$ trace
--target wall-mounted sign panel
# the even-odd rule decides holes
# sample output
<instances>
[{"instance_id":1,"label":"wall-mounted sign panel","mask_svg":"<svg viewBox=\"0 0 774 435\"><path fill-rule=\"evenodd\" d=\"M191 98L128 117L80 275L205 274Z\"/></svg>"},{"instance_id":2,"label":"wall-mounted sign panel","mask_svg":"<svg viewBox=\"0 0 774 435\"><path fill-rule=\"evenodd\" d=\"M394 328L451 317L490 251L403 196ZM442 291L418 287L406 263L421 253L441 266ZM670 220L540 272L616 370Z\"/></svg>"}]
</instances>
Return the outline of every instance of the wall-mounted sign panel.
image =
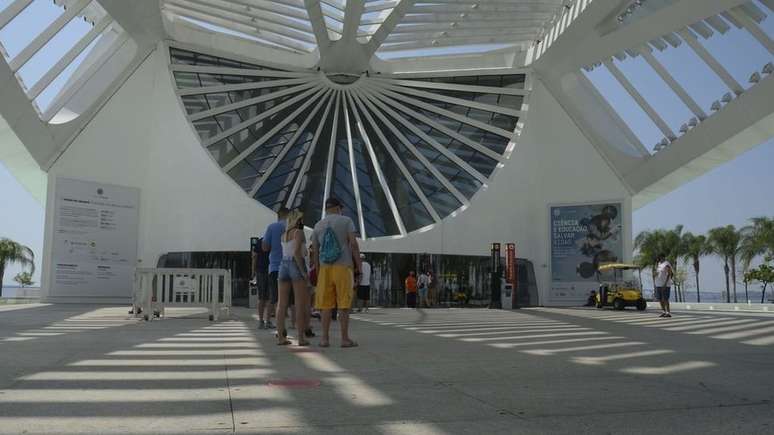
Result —
<instances>
[{"instance_id":1,"label":"wall-mounted sign panel","mask_svg":"<svg viewBox=\"0 0 774 435\"><path fill-rule=\"evenodd\" d=\"M598 204L555 206L550 207L551 255L550 263L551 273L551 289L549 297L551 303L562 304L573 304L585 301L590 291L597 289L596 268L602 263L622 260L623 256L622 203L602 203Z\"/></svg>"},{"instance_id":2,"label":"wall-mounted sign panel","mask_svg":"<svg viewBox=\"0 0 774 435\"><path fill-rule=\"evenodd\" d=\"M55 191L55 199L50 296L57 298L130 298L132 293L133 275L137 260L139 189L57 177Z\"/></svg>"}]
</instances>

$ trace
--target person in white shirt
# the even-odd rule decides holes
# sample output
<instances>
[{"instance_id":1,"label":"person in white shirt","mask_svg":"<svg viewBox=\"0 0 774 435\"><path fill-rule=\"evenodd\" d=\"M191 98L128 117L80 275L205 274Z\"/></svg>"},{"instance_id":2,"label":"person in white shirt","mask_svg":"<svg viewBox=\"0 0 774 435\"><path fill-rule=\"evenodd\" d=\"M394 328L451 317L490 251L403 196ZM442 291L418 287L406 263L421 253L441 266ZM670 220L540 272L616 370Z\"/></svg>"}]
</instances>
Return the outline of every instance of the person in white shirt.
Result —
<instances>
[{"instance_id":1,"label":"person in white shirt","mask_svg":"<svg viewBox=\"0 0 774 435\"><path fill-rule=\"evenodd\" d=\"M361 253L360 255L361 261L360 278L357 289L357 298L360 304L357 312L368 311L371 289L370 281L371 279L371 265L365 259L365 255Z\"/></svg>"},{"instance_id":2,"label":"person in white shirt","mask_svg":"<svg viewBox=\"0 0 774 435\"><path fill-rule=\"evenodd\" d=\"M417 281L418 291L418 298L419 296L418 306L423 307L421 306L429 307L428 294L430 281L427 273L423 271L419 276Z\"/></svg>"},{"instance_id":3,"label":"person in white shirt","mask_svg":"<svg viewBox=\"0 0 774 435\"><path fill-rule=\"evenodd\" d=\"M673 270L671 264L666 259L665 255L661 254L656 261L658 262L654 286L655 284L655 295L660 303L663 313L658 317L665 317L670 318L671 316L669 299L670 297L670 292L673 279Z\"/></svg>"}]
</instances>

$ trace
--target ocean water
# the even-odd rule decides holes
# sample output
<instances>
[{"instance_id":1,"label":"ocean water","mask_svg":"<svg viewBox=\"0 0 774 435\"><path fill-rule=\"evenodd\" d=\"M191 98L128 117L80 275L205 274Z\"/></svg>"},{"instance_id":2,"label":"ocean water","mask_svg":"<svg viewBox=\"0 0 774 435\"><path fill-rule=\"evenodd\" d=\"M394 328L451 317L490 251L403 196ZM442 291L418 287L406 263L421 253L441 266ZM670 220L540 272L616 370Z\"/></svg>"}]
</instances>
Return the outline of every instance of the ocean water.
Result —
<instances>
[{"instance_id":1,"label":"ocean water","mask_svg":"<svg viewBox=\"0 0 774 435\"><path fill-rule=\"evenodd\" d=\"M701 291L701 303L709 302L726 303L726 296L725 291ZM747 292L749 299L752 304L760 303L761 295L761 291L755 290L751 290ZM684 290L685 302L697 302L697 295L695 289ZM737 302L742 303L746 302L744 290L745 289L737 287ZM774 298L774 293L767 289L766 296L766 303L771 303L770 299ZM653 298L653 289L645 289L645 298ZM671 295L671 300L676 302L675 292L674 288L672 288ZM731 292L731 301L734 302L733 289Z\"/></svg>"},{"instance_id":2,"label":"ocean water","mask_svg":"<svg viewBox=\"0 0 774 435\"><path fill-rule=\"evenodd\" d=\"M22 289L21 287L14 285L3 285L2 292L2 297L5 298L29 297L32 298L39 297L40 289L39 287L27 287Z\"/></svg>"}]
</instances>

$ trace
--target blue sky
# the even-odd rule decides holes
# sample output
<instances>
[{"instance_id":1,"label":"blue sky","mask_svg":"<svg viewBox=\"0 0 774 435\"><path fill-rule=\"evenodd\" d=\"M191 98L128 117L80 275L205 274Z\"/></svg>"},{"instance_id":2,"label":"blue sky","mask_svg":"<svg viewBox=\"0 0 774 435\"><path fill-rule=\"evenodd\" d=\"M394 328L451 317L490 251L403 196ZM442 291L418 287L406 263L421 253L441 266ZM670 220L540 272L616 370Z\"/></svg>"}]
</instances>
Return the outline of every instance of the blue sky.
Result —
<instances>
[{"instance_id":1,"label":"blue sky","mask_svg":"<svg viewBox=\"0 0 774 435\"><path fill-rule=\"evenodd\" d=\"M634 213L634 235L643 229L670 228L682 223L687 231L702 233L713 227L729 224L743 227L751 216L774 216L774 194L769 187L774 185L774 173L770 166L774 159L774 138L732 161L689 183ZM43 242L43 206L35 201L16 181L0 162L0 202L6 206L0 214L0 237L8 237L30 246L41 257ZM708 114L710 105L728 91L722 81L684 44L661 52L654 50L654 55ZM733 27L727 34L700 41L746 89L752 86L748 81L749 76L773 59L770 53L747 32ZM693 115L644 61L640 57L614 62L676 133ZM604 68L598 68L587 75L649 150L661 139L664 135ZM21 51L26 44L62 11L49 0L35 0L30 7L0 33L0 41L11 56ZM75 19L19 72L29 87L57 61L59 56L87 32L91 26L79 19ZM720 291L723 279L722 266L717 259L707 258L702 273L705 290ZM42 107L46 107L84 56L80 56L36 101ZM770 10L755 0L770 16L760 25L770 38L774 36L774 19ZM13 267L6 272L5 283L9 283L19 269ZM9 4L11 0L0 0L0 10ZM40 260L35 280L39 282Z\"/></svg>"},{"instance_id":2,"label":"blue sky","mask_svg":"<svg viewBox=\"0 0 774 435\"><path fill-rule=\"evenodd\" d=\"M0 237L9 238L32 248L36 255L36 268L35 281L40 282L39 276L41 267L40 260L42 256L43 244L44 212L43 206L29 194L7 170L4 165L0 162L0 202L3 206L0 215ZM21 270L15 266L5 271L4 285L15 284L12 279Z\"/></svg>"}]
</instances>

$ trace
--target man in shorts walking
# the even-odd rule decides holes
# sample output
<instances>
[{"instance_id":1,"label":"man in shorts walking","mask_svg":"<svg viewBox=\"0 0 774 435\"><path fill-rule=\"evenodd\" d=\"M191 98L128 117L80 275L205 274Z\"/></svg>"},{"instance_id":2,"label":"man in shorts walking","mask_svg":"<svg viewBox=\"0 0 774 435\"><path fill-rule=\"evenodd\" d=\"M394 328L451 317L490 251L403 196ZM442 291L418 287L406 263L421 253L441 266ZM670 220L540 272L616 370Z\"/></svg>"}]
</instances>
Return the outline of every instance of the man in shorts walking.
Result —
<instances>
[{"instance_id":1,"label":"man in shorts walking","mask_svg":"<svg viewBox=\"0 0 774 435\"><path fill-rule=\"evenodd\" d=\"M286 228L285 222L289 210L282 206L277 213L278 220L268 226L264 235L262 243L262 250L269 253L269 268L268 266L269 275L267 288L269 293L270 303L267 308L268 313L272 312L273 307L277 306L278 298L278 274L282 258L282 243L281 238ZM266 322L263 327L267 329L274 327L270 322L270 317L267 313Z\"/></svg>"},{"instance_id":2,"label":"man in shorts walking","mask_svg":"<svg viewBox=\"0 0 774 435\"><path fill-rule=\"evenodd\" d=\"M313 265L318 272L315 305L322 313L322 336L319 347L330 347L329 332L333 309L337 309L341 332L341 347L355 347L359 345L349 337L349 313L352 303L354 276L359 275L361 268L361 261L354 223L349 217L343 215L343 205L338 199L331 197L325 201L325 217L316 224L311 237L313 246Z\"/></svg>"},{"instance_id":3,"label":"man in shorts walking","mask_svg":"<svg viewBox=\"0 0 774 435\"><path fill-rule=\"evenodd\" d=\"M657 262L658 260L655 283L655 289L656 297L660 303L663 312L659 317L671 318L670 305L669 301L671 288L673 277L673 272L671 264L666 259L664 254L658 256Z\"/></svg>"}]
</instances>

